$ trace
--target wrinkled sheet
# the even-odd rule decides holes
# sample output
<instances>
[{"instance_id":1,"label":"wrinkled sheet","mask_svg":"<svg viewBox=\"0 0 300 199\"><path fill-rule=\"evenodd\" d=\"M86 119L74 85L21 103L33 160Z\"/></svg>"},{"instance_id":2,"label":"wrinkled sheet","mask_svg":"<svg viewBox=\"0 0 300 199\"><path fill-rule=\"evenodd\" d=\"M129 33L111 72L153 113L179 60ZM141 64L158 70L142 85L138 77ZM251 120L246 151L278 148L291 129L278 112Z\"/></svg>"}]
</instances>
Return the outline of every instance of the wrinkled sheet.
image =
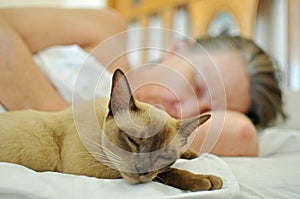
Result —
<instances>
[{"instance_id":1,"label":"wrinkled sheet","mask_svg":"<svg viewBox=\"0 0 300 199\"><path fill-rule=\"evenodd\" d=\"M239 195L239 186L237 181L231 170L223 160L213 155L208 155L192 160L180 160L175 163L174 167L185 169L196 173L207 174L212 174L220 176L224 180L224 185L221 190L194 192L184 191L156 182L144 183L146 184L131 185L127 183L122 179L99 179L92 177L80 176L68 174L64 174L55 172L36 172L25 167L18 165L6 163L0 163L0 198L50 198L68 198L77 199L87 198L91 199L108 198L187 198L211 198L216 199L233 198Z\"/></svg>"},{"instance_id":2,"label":"wrinkled sheet","mask_svg":"<svg viewBox=\"0 0 300 199\"><path fill-rule=\"evenodd\" d=\"M260 198L264 199L300 198L300 133L298 130L294 130L283 128L275 127L264 130L259 136L259 143L260 153L259 157L228 157L222 158L230 167L237 178L240 186L240 194L239 198L252 199Z\"/></svg>"}]
</instances>

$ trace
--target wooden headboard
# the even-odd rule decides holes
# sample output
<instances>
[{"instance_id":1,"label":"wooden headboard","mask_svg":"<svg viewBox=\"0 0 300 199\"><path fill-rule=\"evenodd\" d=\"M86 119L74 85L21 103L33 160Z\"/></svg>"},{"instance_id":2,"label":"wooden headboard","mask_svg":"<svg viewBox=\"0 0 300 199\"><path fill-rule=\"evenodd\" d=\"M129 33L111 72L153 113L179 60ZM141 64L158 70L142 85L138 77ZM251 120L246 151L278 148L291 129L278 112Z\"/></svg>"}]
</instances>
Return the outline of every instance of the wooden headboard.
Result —
<instances>
[{"instance_id":1,"label":"wooden headboard","mask_svg":"<svg viewBox=\"0 0 300 199\"><path fill-rule=\"evenodd\" d=\"M172 29L173 25L173 18L175 10L179 7L184 7L189 17L190 29L190 35L194 37L202 36L206 34L211 21L217 15L222 12L229 12L233 17L241 35L250 38L252 38L257 9L258 0L109 0L108 3L109 7L116 9L128 22L135 21L142 27L147 27L149 24L149 19L155 15L159 15L162 21L162 24L164 28Z\"/></svg>"},{"instance_id":2,"label":"wooden headboard","mask_svg":"<svg viewBox=\"0 0 300 199\"><path fill-rule=\"evenodd\" d=\"M221 13L229 13L233 18L235 24L239 30L239 34L252 39L258 4L258 0L108 0L108 6L118 11L120 15L124 17L128 24L135 21L139 27L149 27L150 19L154 16L159 16L161 22L162 28L170 29L172 30L174 26L173 21L174 21L175 13L179 8L183 8L188 17L189 30L186 33L193 38L197 38L208 34L208 29L213 19ZM162 38L163 46L168 46L172 39L172 31L164 31ZM141 37L141 45L145 47L149 39L147 31L143 31ZM146 63L149 55L145 50L141 50L141 62Z\"/></svg>"}]
</instances>

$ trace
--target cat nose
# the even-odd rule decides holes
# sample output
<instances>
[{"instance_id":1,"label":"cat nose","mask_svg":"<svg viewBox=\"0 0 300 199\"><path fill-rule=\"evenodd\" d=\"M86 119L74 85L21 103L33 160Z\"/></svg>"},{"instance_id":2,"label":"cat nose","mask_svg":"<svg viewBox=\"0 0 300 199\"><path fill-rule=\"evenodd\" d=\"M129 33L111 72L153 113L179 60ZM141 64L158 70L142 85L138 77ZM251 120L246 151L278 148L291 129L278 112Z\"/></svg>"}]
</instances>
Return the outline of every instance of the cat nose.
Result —
<instances>
[{"instance_id":1,"label":"cat nose","mask_svg":"<svg viewBox=\"0 0 300 199\"><path fill-rule=\"evenodd\" d=\"M145 170L143 167L139 166L135 166L137 172L139 176L147 175L149 172L150 171Z\"/></svg>"}]
</instances>

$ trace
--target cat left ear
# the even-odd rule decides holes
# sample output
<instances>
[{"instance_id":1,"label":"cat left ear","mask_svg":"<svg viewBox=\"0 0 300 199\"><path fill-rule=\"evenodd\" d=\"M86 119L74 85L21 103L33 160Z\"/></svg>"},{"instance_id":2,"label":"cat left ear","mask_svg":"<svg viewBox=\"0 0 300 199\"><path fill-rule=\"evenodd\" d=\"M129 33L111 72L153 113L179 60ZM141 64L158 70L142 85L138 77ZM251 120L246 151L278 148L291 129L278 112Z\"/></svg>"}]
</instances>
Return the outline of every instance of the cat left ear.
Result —
<instances>
[{"instance_id":1,"label":"cat left ear","mask_svg":"<svg viewBox=\"0 0 300 199\"><path fill-rule=\"evenodd\" d=\"M189 119L185 119L181 121L180 129L179 132L184 138L188 138L197 127L198 127L208 120L211 116L210 114L204 114L206 115L201 115L194 118Z\"/></svg>"},{"instance_id":2,"label":"cat left ear","mask_svg":"<svg viewBox=\"0 0 300 199\"><path fill-rule=\"evenodd\" d=\"M137 108L135 104L135 100L134 99L130 88L129 83L123 71L119 69L116 69L113 75L112 81L111 96L109 102L109 115L113 115L113 113L115 113L121 110L136 110Z\"/></svg>"}]
</instances>

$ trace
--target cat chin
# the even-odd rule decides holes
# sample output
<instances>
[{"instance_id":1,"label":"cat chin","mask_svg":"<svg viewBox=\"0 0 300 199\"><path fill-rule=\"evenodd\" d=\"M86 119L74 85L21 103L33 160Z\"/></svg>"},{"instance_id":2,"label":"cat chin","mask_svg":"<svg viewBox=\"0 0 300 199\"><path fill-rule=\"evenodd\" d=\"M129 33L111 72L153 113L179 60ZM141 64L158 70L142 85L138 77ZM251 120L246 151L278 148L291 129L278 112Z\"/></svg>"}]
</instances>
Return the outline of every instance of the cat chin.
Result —
<instances>
[{"instance_id":1,"label":"cat chin","mask_svg":"<svg viewBox=\"0 0 300 199\"><path fill-rule=\"evenodd\" d=\"M122 176L128 183L133 184L146 183L151 181L156 177L158 173L157 171L152 171L154 172L147 173L149 174L141 175L137 173L121 173Z\"/></svg>"}]
</instances>

